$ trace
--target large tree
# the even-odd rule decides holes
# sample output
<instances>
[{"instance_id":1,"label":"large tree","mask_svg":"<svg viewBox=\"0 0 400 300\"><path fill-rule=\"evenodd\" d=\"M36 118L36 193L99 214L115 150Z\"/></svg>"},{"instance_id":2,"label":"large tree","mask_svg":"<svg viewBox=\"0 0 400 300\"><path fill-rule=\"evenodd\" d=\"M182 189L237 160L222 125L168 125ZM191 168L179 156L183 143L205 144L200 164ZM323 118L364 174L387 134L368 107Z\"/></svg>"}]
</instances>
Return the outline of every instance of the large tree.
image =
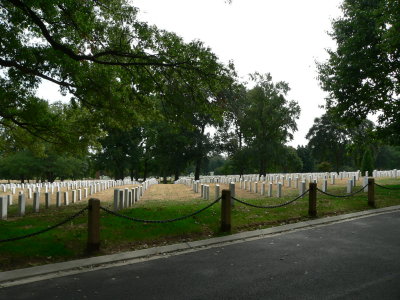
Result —
<instances>
[{"instance_id":1,"label":"large tree","mask_svg":"<svg viewBox=\"0 0 400 300\"><path fill-rule=\"evenodd\" d=\"M58 85L62 93L68 93L72 96L71 105L77 112L85 112L83 120L88 124L87 129L99 131L98 123L105 123L109 126L125 128L135 126L137 121L152 114L154 110L151 95L157 94L167 100L164 87L174 81L183 83L177 86L184 94L192 91L192 83L208 85L215 81L226 71L212 52L199 41L186 43L176 34L160 30L137 19L138 9L134 7L126 0L95 1L43 0L5 0L0 2L0 105L0 123L6 126L18 125L36 135L51 141L65 143L57 138L70 128L59 124L58 115L50 110L42 109L44 101L35 97L35 90L42 81L48 81ZM205 97L192 97L192 101L202 105L209 100ZM83 135L76 135L74 139L80 139Z\"/></svg>"},{"instance_id":2,"label":"large tree","mask_svg":"<svg viewBox=\"0 0 400 300\"><path fill-rule=\"evenodd\" d=\"M265 175L269 164L273 164L273 159L276 154L280 146L293 139L293 132L297 130L296 119L298 119L300 112L300 108L296 101L286 99L289 88L288 83L280 82L274 83L270 74L263 75L256 73L250 77L256 83L255 87L248 91L246 97L245 119L242 124L242 131L247 145L252 148L254 157L257 162L259 175Z\"/></svg>"},{"instance_id":3,"label":"large tree","mask_svg":"<svg viewBox=\"0 0 400 300\"><path fill-rule=\"evenodd\" d=\"M313 126L310 129L306 136L309 141L308 147L311 149L313 157L319 162L328 162L332 164L336 172L339 172L346 162L347 147L349 143L348 129L341 123L337 121L331 114L325 114L319 118L315 118Z\"/></svg>"},{"instance_id":4,"label":"large tree","mask_svg":"<svg viewBox=\"0 0 400 300\"><path fill-rule=\"evenodd\" d=\"M319 64L319 74L323 89L329 93L327 100L327 107L349 125L358 124L371 113L378 113L379 129L391 142L400 143L400 137L398 133L400 129L400 40L399 36L400 26L400 2L391 0L345 0L341 7L344 15L332 22L333 29L331 35L338 45L336 50L328 50L329 58L325 63Z\"/></svg>"},{"instance_id":5,"label":"large tree","mask_svg":"<svg viewBox=\"0 0 400 300\"><path fill-rule=\"evenodd\" d=\"M227 152L230 158L230 162L237 172L241 174L245 172L257 172L261 175L266 174L267 170L274 170L286 168L279 159L279 153L285 149L284 144L293 138L292 133L297 130L296 119L299 117L300 109L296 101L288 101L287 96L289 89L288 83L280 82L274 83L270 74L263 75L258 73L254 73L250 77L255 86L248 91L243 85L235 85L228 96L227 112L225 114L225 123L219 128L218 135L222 150Z\"/></svg>"}]
</instances>

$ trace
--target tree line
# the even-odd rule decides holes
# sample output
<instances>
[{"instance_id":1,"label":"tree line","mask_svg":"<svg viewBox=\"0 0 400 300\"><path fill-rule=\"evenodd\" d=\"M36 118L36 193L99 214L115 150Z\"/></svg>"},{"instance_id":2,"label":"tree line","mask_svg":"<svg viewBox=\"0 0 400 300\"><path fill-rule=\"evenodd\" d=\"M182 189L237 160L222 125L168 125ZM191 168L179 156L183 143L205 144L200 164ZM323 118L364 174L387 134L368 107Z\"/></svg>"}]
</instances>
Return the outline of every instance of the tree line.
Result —
<instances>
[{"instance_id":1,"label":"tree line","mask_svg":"<svg viewBox=\"0 0 400 300\"><path fill-rule=\"evenodd\" d=\"M270 74L251 73L248 83L238 79L233 62L224 65L212 51L200 41L185 42L177 35L138 20L138 9L125 0L95 1L4 0L0 5L0 165L0 177L19 180L36 179L52 181L56 179L92 177L99 174L119 179L129 176L133 179L154 176L179 178L182 174L192 173L198 179L201 173L234 174L280 172L359 170L395 167L399 157L396 106L398 95L398 40L394 34L399 27L399 17L391 12L399 5L392 1L344 1L342 8L344 16L333 22L332 37L339 43L336 51L329 50L329 60L318 64L321 85L329 94L326 114L316 119L307 136L308 144L294 148L287 145L296 130L300 109L297 101L288 99L289 85L285 82L274 82ZM71 96L69 103L49 102L36 96L37 87L45 81L56 84L62 94ZM380 112L377 125L367 120L368 113ZM368 66L367 59L377 62ZM373 34L374 39L362 39Z\"/></svg>"}]
</instances>

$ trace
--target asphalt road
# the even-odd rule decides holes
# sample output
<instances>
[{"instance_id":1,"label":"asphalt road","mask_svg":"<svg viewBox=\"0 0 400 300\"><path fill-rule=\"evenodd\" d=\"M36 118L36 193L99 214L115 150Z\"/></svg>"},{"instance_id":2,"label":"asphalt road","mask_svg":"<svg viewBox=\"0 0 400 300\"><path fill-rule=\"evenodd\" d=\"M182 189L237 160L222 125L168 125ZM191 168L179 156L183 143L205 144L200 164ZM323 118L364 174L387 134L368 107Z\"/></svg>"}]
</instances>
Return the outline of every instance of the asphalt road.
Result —
<instances>
[{"instance_id":1,"label":"asphalt road","mask_svg":"<svg viewBox=\"0 0 400 300\"><path fill-rule=\"evenodd\" d=\"M400 211L288 233L247 242L220 247L122 266L0 289L0 299L125 299L381 299L400 299Z\"/></svg>"}]
</instances>

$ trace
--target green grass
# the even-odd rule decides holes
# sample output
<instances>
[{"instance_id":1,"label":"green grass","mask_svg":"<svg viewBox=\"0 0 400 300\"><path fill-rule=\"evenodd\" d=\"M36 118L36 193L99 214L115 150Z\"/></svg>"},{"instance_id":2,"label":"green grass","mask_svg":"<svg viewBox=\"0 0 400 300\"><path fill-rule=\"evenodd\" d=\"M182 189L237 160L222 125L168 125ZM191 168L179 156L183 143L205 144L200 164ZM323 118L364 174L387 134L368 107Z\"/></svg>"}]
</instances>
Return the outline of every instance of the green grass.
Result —
<instances>
[{"instance_id":1,"label":"green grass","mask_svg":"<svg viewBox=\"0 0 400 300\"><path fill-rule=\"evenodd\" d=\"M101 250L99 255L174 243L207 238L223 235L219 230L220 222L220 204L218 203L200 214L190 218L172 223L158 224L138 223L123 219L101 212ZM17 241L0 243L0 271L85 257L85 251L87 235L87 213L60 227L40 235ZM258 209L236 203L232 211L232 233L296 222L309 219L308 214L308 194L305 197L287 206L273 209ZM24 218L13 217L6 221L0 221L0 240L27 234L46 228L63 220L83 208L85 204L81 203L69 206L57 208L53 207L36 214L30 212L31 208L27 207L27 214ZM156 220L170 219L191 213L207 205L210 201L200 200L192 200L187 202L177 201L152 201L140 202L132 208L121 211L122 214L143 219ZM317 205L318 217L340 214L371 209L367 203L367 193L362 192L353 197L343 198L333 198L317 193ZM376 186L375 191L377 208L400 204L400 191L385 190ZM285 197L281 198L247 199L240 199L247 202L260 205L283 203L299 195L296 189L285 191ZM399 181L386 179L377 181L386 186L400 187ZM329 192L335 194L345 194L345 187L330 187ZM10 210L10 215L16 215L15 206Z\"/></svg>"}]
</instances>

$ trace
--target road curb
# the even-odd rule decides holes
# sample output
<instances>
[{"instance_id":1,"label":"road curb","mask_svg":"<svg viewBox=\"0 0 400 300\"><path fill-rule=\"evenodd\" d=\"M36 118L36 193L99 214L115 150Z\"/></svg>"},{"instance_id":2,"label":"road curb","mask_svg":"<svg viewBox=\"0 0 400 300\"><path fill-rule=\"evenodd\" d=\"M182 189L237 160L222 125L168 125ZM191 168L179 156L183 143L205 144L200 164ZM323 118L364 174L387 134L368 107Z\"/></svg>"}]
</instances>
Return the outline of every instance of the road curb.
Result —
<instances>
[{"instance_id":1,"label":"road curb","mask_svg":"<svg viewBox=\"0 0 400 300\"><path fill-rule=\"evenodd\" d=\"M155 257L162 257L166 254L177 253L177 254L195 250L196 251L206 248L220 245L238 242L244 242L251 239L263 238L278 234L320 226L347 221L354 219L372 216L387 213L395 212L400 210L400 205L396 206L364 211L342 215L333 216L290 224L274 227L244 232L210 239L170 245L139 250L108 255L87 258L65 262L45 265L15 270L10 271L0 272L0 286L12 285L8 283L24 280L33 281L44 279L50 275L53 274L59 277L66 275L94 270L100 268L111 267L119 263L132 263L140 259Z\"/></svg>"}]
</instances>

